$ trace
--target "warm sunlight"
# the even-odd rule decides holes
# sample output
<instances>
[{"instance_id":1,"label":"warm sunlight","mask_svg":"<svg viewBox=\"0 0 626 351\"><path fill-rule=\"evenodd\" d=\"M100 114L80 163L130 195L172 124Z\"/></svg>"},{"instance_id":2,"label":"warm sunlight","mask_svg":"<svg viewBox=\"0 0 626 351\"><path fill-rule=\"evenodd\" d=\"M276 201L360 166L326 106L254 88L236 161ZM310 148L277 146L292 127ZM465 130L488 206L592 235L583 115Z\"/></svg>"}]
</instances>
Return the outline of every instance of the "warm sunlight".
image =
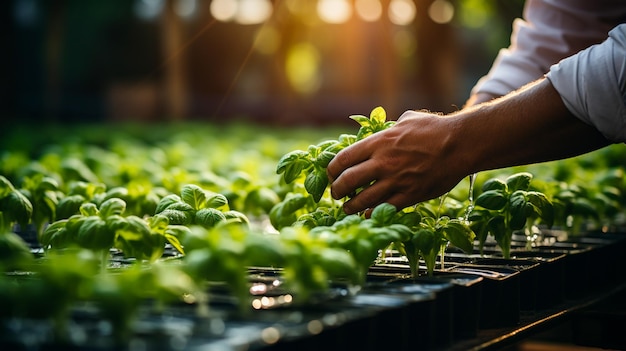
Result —
<instances>
[{"instance_id":1,"label":"warm sunlight","mask_svg":"<svg viewBox=\"0 0 626 351\"><path fill-rule=\"evenodd\" d=\"M352 14L352 8L350 4L347 0L319 0L317 4L317 11L320 18L325 22L330 23L337 24L346 22L350 18Z\"/></svg>"},{"instance_id":2,"label":"warm sunlight","mask_svg":"<svg viewBox=\"0 0 626 351\"><path fill-rule=\"evenodd\" d=\"M388 15L391 22L397 25L406 25L410 23L414 20L416 13L416 7L413 1L407 0L391 0L388 11Z\"/></svg>"}]
</instances>

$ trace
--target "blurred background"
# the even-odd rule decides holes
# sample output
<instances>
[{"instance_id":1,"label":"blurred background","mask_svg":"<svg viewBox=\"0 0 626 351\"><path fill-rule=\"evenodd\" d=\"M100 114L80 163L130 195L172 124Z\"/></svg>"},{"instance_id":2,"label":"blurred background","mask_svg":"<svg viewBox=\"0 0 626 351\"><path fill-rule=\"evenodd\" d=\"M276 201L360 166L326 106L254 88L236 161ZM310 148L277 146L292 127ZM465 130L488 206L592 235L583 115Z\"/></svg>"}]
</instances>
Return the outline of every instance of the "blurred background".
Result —
<instances>
[{"instance_id":1,"label":"blurred background","mask_svg":"<svg viewBox=\"0 0 626 351\"><path fill-rule=\"evenodd\" d=\"M441 112L451 112L463 104L476 80L486 73L500 48L508 46L512 19L521 16L523 0L106 0L2 0L0 6L4 50L1 56L0 115L4 123L35 122L67 123L86 122L135 121L158 122L200 120L217 122L239 120L286 125L320 125L346 122L350 114L367 114L375 106L383 106L392 120L408 109L428 109Z\"/></svg>"}]
</instances>

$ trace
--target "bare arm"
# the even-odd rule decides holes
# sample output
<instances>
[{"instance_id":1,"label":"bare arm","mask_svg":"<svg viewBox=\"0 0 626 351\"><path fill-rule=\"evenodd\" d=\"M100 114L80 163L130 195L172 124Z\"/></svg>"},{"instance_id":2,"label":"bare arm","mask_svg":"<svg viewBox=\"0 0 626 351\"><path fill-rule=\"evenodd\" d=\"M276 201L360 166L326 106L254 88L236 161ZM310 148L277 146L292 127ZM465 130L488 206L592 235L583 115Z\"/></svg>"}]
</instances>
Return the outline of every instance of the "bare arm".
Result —
<instances>
[{"instance_id":1,"label":"bare arm","mask_svg":"<svg viewBox=\"0 0 626 351\"><path fill-rule=\"evenodd\" d=\"M387 202L401 208L439 196L448 191L467 175L478 171L565 158L602 148L610 143L597 130L583 123L569 112L549 81L543 78L538 81L502 98L462 110L450 115L442 116L429 113L409 111L405 113L394 127L371 136L345 149L337 155L327 168L333 197L339 199L351 194L358 188L373 183L344 204L344 210L348 213L354 213Z\"/></svg>"}]
</instances>

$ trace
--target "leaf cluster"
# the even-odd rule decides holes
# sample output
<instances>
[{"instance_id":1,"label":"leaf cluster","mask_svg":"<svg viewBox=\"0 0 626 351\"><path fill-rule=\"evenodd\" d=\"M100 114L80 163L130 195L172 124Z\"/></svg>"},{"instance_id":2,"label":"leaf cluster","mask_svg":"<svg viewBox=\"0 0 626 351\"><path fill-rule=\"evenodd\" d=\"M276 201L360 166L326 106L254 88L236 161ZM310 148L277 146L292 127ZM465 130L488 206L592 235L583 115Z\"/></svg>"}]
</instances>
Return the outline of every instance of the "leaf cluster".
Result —
<instances>
[{"instance_id":1,"label":"leaf cluster","mask_svg":"<svg viewBox=\"0 0 626 351\"><path fill-rule=\"evenodd\" d=\"M523 229L540 220L548 226L552 225L554 218L554 211L551 200L542 192L531 189L530 185L533 175L527 172L521 172L509 176L504 180L493 178L486 181L482 187L482 193L476 198L474 210L470 213L469 218L471 225L479 240L481 251L488 235L493 235L503 252L505 258L510 258L510 249L513 231Z\"/></svg>"},{"instance_id":2,"label":"leaf cluster","mask_svg":"<svg viewBox=\"0 0 626 351\"><path fill-rule=\"evenodd\" d=\"M399 242L397 246L401 252L407 257L413 278L419 276L419 259L422 258L425 262L428 275L433 275L437 257L440 253L443 261L443 252L449 243L450 244L468 253L472 251L473 247L474 233L465 220L457 218L451 218L445 215L438 216L430 210L428 206L418 205L418 206L406 208L399 212L395 220L399 223L406 225L410 230L411 235L405 240Z\"/></svg>"},{"instance_id":3,"label":"leaf cluster","mask_svg":"<svg viewBox=\"0 0 626 351\"><path fill-rule=\"evenodd\" d=\"M188 226L195 225L199 225L210 228L223 221L232 221L248 225L249 221L246 215L238 211L230 210L228 200L223 194L216 193L212 191L206 190L195 184L187 184L182 187L180 196L176 194L170 194L162 198L159 202L154 213L166 217L171 225L183 225Z\"/></svg>"},{"instance_id":4,"label":"leaf cluster","mask_svg":"<svg viewBox=\"0 0 626 351\"><path fill-rule=\"evenodd\" d=\"M75 246L88 249L108 255L109 249L114 248L121 250L125 255L142 260L154 261L162 256L166 240L178 249L183 250L176 236L181 232L174 227L169 227L166 217L158 216L147 220L133 215L123 216L126 205L124 201L118 198L112 198L105 201L98 207L92 203L83 203L80 207L80 213L65 219L51 223L45 230L39 239L45 250L54 250L70 248Z\"/></svg>"},{"instance_id":5,"label":"leaf cluster","mask_svg":"<svg viewBox=\"0 0 626 351\"><path fill-rule=\"evenodd\" d=\"M353 115L349 117L361 125L356 135L348 134L343 134L339 136L337 140L326 140L314 145L310 145L306 151L302 150L294 150L284 155L278 162L276 169L276 173L282 176L283 181L289 184L299 179L304 175L304 186L307 192L312 195L315 202L319 202L326 190L329 182L326 171L327 166L337 153L348 146L373 134L388 128L394 125L396 121L386 121L386 111L381 107L376 107L371 112L369 117L361 115Z\"/></svg>"}]
</instances>

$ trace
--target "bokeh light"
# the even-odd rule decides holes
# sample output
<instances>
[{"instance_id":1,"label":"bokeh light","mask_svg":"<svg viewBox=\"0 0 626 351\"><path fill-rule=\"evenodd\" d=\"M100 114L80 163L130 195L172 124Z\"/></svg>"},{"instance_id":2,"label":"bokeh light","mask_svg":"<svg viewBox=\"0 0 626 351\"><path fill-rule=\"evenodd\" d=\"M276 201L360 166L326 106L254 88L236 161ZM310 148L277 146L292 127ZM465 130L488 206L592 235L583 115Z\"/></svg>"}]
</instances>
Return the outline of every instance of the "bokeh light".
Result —
<instances>
[{"instance_id":1,"label":"bokeh light","mask_svg":"<svg viewBox=\"0 0 626 351\"><path fill-rule=\"evenodd\" d=\"M324 21L328 23L337 24L343 23L347 21L351 17L352 13L352 8L350 4L347 0L319 0L317 4L317 12L319 17Z\"/></svg>"},{"instance_id":2,"label":"bokeh light","mask_svg":"<svg viewBox=\"0 0 626 351\"><path fill-rule=\"evenodd\" d=\"M429 7L428 12L429 16L435 23L442 24L449 23L454 16L454 6L449 1L445 0L435 0Z\"/></svg>"},{"instance_id":3,"label":"bokeh light","mask_svg":"<svg viewBox=\"0 0 626 351\"><path fill-rule=\"evenodd\" d=\"M286 65L286 73L289 81L295 91L305 94L309 94L314 92L318 89L320 84L319 77L320 55L315 46L308 42L304 42L295 45L290 48L287 54Z\"/></svg>"},{"instance_id":4,"label":"bokeh light","mask_svg":"<svg viewBox=\"0 0 626 351\"><path fill-rule=\"evenodd\" d=\"M164 5L164 0L137 0L134 4L134 11L136 15L140 18L144 20L152 20L157 18L161 13L163 9Z\"/></svg>"},{"instance_id":5,"label":"bokeh light","mask_svg":"<svg viewBox=\"0 0 626 351\"><path fill-rule=\"evenodd\" d=\"M355 0L355 10L359 17L365 21L372 22L376 21L380 19L382 15L382 3L378 0Z\"/></svg>"},{"instance_id":6,"label":"bokeh light","mask_svg":"<svg viewBox=\"0 0 626 351\"><path fill-rule=\"evenodd\" d=\"M393 23L397 25L407 25L413 22L415 18L416 12L416 7L413 1L409 0L392 0L389 4L388 12L389 20Z\"/></svg>"},{"instance_id":7,"label":"bokeh light","mask_svg":"<svg viewBox=\"0 0 626 351\"><path fill-rule=\"evenodd\" d=\"M218 20L223 22L229 21L233 19L237 13L238 9L238 2L235 0L212 0L210 4L210 12L213 17Z\"/></svg>"},{"instance_id":8,"label":"bokeh light","mask_svg":"<svg viewBox=\"0 0 626 351\"><path fill-rule=\"evenodd\" d=\"M254 24L258 24L262 23L267 20L271 16L273 11L271 2L268 0L240 0L237 13L235 17L235 21L240 24L249 25Z\"/></svg>"}]
</instances>

